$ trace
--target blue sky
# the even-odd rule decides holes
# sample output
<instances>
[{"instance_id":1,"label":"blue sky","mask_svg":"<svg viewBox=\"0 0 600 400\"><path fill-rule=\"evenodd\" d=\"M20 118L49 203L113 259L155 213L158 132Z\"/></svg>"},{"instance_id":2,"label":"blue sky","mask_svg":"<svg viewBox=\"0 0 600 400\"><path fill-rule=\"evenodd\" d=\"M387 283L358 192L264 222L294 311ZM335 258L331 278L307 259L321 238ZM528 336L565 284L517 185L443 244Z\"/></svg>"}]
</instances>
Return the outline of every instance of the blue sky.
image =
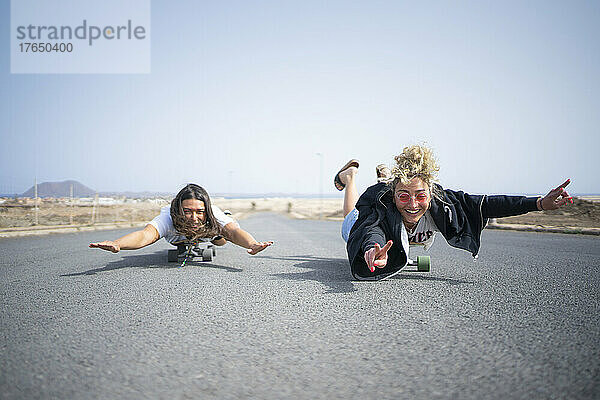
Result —
<instances>
[{"instance_id":1,"label":"blue sky","mask_svg":"<svg viewBox=\"0 0 600 400\"><path fill-rule=\"evenodd\" d=\"M98 191L177 191L186 181L200 184L212 193L319 192L322 157L325 194L334 194L332 176L349 157L361 160L360 190L373 182L375 164L390 163L405 145L425 142L434 148L441 166L440 181L446 187L477 193L542 193L571 177L573 193L600 193L596 156L600 145L600 2L508 1L410 2L390 1L212 1L151 1L151 74L10 74L10 1L0 0L0 33L0 193L22 192L37 182L75 179Z\"/></svg>"}]
</instances>

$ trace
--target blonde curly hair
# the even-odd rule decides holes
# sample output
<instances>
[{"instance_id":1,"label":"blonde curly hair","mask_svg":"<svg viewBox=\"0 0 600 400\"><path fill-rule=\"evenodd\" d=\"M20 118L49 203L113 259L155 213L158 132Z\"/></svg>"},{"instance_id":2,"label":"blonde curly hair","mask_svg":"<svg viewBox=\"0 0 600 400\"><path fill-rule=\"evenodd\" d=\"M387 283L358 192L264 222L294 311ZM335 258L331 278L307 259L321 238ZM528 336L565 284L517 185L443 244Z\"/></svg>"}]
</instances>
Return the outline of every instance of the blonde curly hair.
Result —
<instances>
[{"instance_id":1,"label":"blonde curly hair","mask_svg":"<svg viewBox=\"0 0 600 400\"><path fill-rule=\"evenodd\" d=\"M424 145L413 145L404 148L402 153L394 157L395 163L391 170L392 177L391 184L392 189L395 189L398 183L407 184L415 177L419 178L428 185L432 196L441 199L441 195L435 183L439 183L437 179L439 170L439 166L431 148Z\"/></svg>"}]
</instances>

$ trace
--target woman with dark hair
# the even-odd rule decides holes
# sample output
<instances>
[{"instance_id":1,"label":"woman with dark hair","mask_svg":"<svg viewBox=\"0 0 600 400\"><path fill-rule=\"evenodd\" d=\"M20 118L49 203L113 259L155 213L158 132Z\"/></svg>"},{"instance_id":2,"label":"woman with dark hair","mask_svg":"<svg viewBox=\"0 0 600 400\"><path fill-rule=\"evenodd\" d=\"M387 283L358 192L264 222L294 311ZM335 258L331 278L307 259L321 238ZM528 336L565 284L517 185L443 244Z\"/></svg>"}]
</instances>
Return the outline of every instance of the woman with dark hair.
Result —
<instances>
[{"instance_id":1,"label":"woman with dark hair","mask_svg":"<svg viewBox=\"0 0 600 400\"><path fill-rule=\"evenodd\" d=\"M185 241L205 242L209 241L215 245L222 246L228 241L247 249L248 253L252 255L256 254L272 244L272 241L262 242L257 241L219 208L211 203L208 193L201 187L195 184L187 184L172 201L170 206L162 208L160 214L151 221L141 230L133 232L113 241L107 241L90 243L89 248L98 248L116 253L122 250L135 250L154 243L164 237L170 244Z\"/></svg>"}]
</instances>

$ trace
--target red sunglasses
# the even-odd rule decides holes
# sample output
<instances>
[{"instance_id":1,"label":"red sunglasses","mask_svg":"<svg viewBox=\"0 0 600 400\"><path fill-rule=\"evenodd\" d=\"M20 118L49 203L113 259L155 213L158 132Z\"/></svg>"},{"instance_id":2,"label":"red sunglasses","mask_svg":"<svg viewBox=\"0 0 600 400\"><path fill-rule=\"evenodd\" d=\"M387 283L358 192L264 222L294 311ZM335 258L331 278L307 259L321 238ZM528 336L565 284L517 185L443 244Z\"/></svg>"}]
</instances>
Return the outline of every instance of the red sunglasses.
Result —
<instances>
[{"instance_id":1,"label":"red sunglasses","mask_svg":"<svg viewBox=\"0 0 600 400\"><path fill-rule=\"evenodd\" d=\"M412 197L414 197L415 201L421 203L425 202L427 201L429 197L427 193L420 192L415 195L410 195L409 193L403 192L396 192L395 195L398 200L402 203L406 203L409 202Z\"/></svg>"}]
</instances>

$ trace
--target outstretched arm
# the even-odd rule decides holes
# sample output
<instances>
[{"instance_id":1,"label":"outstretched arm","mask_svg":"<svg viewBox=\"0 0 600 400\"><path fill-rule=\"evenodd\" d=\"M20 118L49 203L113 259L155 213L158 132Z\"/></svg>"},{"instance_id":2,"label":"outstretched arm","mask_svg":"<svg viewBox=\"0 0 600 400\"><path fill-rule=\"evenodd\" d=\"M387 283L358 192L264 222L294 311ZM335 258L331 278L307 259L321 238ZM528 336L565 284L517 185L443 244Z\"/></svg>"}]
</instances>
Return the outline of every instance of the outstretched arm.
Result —
<instances>
[{"instance_id":1,"label":"outstretched arm","mask_svg":"<svg viewBox=\"0 0 600 400\"><path fill-rule=\"evenodd\" d=\"M568 203L573 203L573 200L564 188L571 182L568 180L551 191L546 196L542 197L509 196L505 195L494 195L486 196L482 205L482 213L484 218L500 218L524 214L533 211L537 211L554 210Z\"/></svg>"},{"instance_id":2,"label":"outstretched arm","mask_svg":"<svg viewBox=\"0 0 600 400\"><path fill-rule=\"evenodd\" d=\"M113 241L107 241L91 243L89 245L90 248L98 248L116 253L122 250L133 250L141 248L156 242L161 237L154 226L147 224L144 229L133 232Z\"/></svg>"},{"instance_id":3,"label":"outstretched arm","mask_svg":"<svg viewBox=\"0 0 600 400\"><path fill-rule=\"evenodd\" d=\"M273 241L261 242L257 242L251 234L240 228L236 222L230 222L224 226L225 236L227 240L239 246L246 248L249 254L253 255L263 250L267 247L273 244Z\"/></svg>"}]
</instances>

